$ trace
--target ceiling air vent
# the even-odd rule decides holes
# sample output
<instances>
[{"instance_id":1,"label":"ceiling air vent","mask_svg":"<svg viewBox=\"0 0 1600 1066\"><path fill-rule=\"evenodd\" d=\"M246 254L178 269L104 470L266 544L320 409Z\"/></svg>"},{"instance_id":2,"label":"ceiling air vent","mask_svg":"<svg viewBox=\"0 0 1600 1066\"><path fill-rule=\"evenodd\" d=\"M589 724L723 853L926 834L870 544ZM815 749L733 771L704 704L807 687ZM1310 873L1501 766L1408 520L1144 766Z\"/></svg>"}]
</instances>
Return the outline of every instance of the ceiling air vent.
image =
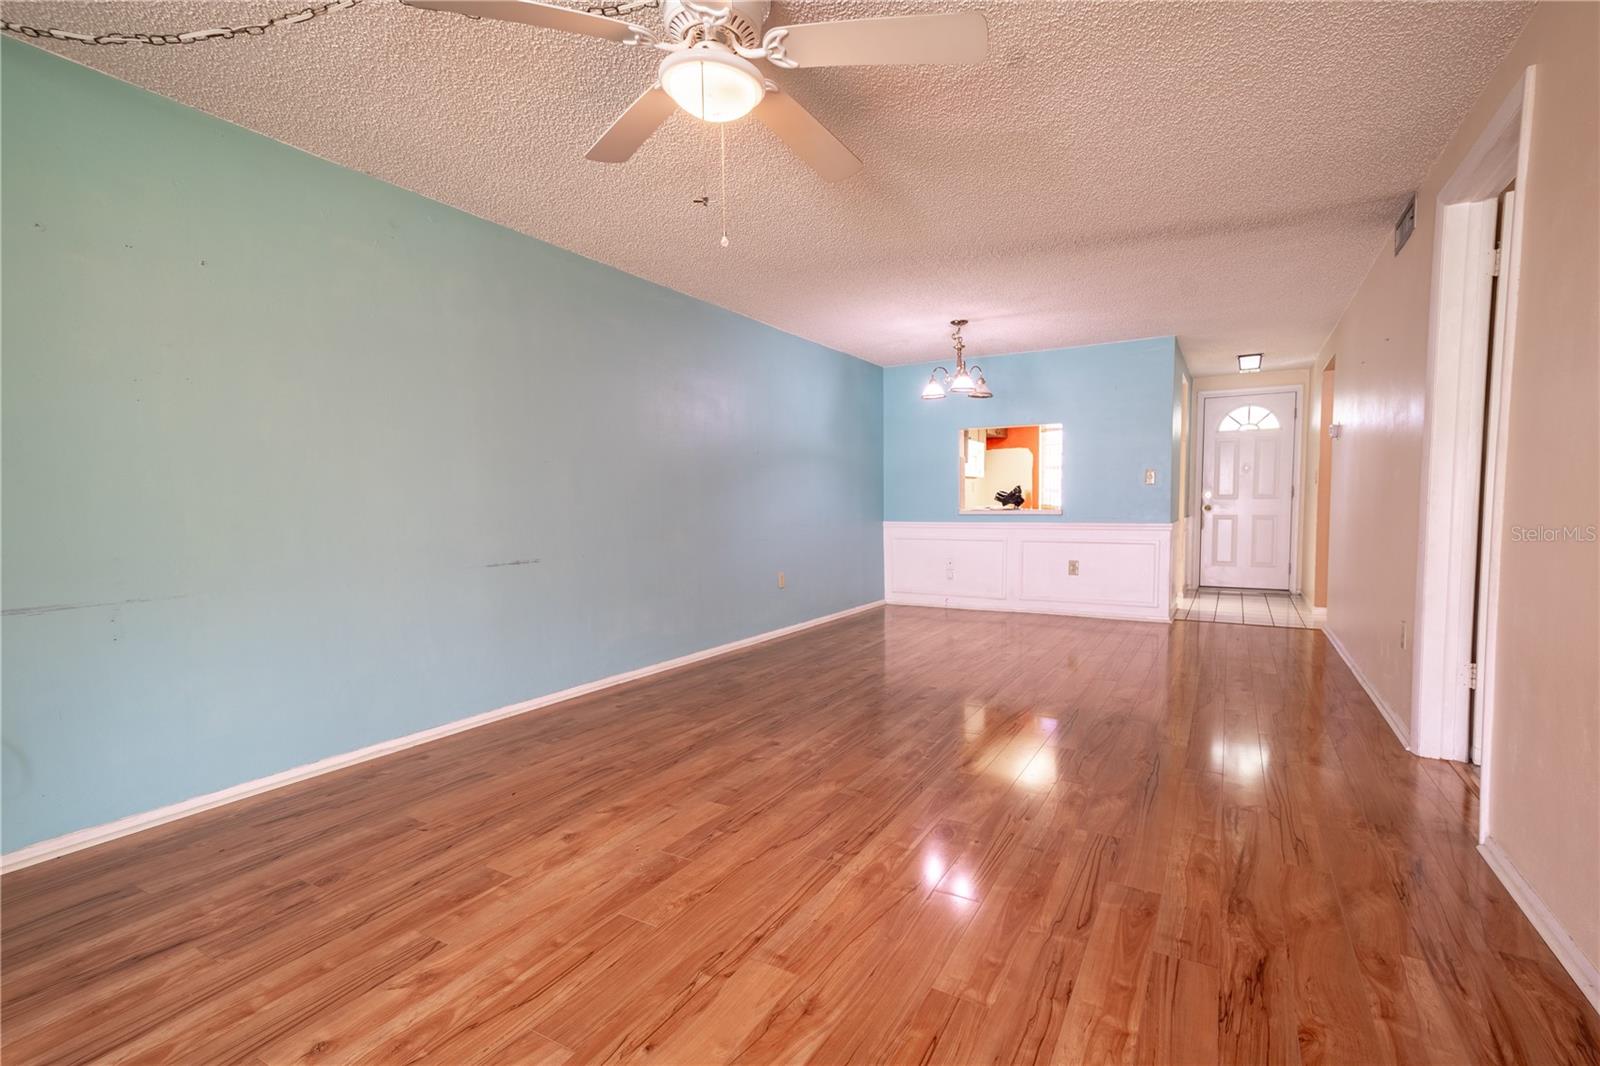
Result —
<instances>
[{"instance_id":1,"label":"ceiling air vent","mask_svg":"<svg viewBox=\"0 0 1600 1066\"><path fill-rule=\"evenodd\" d=\"M1394 230L1394 254L1398 255L1413 233L1415 226L1415 212L1416 204L1415 195L1413 195L1396 224Z\"/></svg>"}]
</instances>

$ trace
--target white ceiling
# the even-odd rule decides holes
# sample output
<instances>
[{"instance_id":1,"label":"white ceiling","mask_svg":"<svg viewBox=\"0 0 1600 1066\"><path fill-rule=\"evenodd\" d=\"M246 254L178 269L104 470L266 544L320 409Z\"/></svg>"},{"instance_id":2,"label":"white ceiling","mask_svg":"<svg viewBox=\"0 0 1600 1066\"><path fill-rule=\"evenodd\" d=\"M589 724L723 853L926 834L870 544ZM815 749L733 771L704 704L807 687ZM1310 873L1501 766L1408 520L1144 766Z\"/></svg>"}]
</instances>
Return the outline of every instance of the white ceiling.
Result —
<instances>
[{"instance_id":1,"label":"white ceiling","mask_svg":"<svg viewBox=\"0 0 1600 1066\"><path fill-rule=\"evenodd\" d=\"M589 145L652 78L659 52L369 0L356 8L265 35L182 47L47 45L56 52L318 155L799 335L886 365L944 357L948 318L969 317L969 352L980 355L1176 333L1195 372L1230 371L1235 352L1266 351L1268 369L1310 360L1386 241L1398 213L1522 26L1531 4L898 3L833 0L775 5L768 24L978 7L990 20L991 61L975 68L831 68L774 75L865 161L859 176L825 185L751 118L729 128L731 247L718 247L715 210L697 206L715 149L707 128L676 114L628 165L606 166L582 158ZM292 11L299 0L6 2L6 19L73 30L183 31ZM632 16L658 30L657 11Z\"/></svg>"}]
</instances>

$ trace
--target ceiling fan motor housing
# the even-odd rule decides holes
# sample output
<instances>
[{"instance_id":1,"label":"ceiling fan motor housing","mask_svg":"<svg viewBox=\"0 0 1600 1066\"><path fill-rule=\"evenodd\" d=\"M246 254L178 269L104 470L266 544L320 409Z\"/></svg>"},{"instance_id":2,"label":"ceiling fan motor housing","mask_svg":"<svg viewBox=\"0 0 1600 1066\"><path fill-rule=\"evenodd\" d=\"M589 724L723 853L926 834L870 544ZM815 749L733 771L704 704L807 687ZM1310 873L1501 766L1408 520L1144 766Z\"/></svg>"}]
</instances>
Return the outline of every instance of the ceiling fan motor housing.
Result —
<instances>
[{"instance_id":1,"label":"ceiling fan motor housing","mask_svg":"<svg viewBox=\"0 0 1600 1066\"><path fill-rule=\"evenodd\" d=\"M770 0L732 0L726 26L742 46L753 49L760 45L764 25L770 11ZM665 0L662 6L662 18L669 37L681 39L694 27L699 24L700 19L679 0Z\"/></svg>"}]
</instances>

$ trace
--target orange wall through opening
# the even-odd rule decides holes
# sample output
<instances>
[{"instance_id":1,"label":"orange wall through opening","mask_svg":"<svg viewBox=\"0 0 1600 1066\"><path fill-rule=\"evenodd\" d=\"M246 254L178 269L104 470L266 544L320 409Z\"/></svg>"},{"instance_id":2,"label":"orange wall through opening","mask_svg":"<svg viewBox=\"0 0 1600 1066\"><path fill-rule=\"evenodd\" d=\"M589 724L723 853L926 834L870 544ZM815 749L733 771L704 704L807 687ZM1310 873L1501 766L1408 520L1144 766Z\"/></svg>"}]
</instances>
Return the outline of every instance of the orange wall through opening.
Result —
<instances>
[{"instance_id":1,"label":"orange wall through opening","mask_svg":"<svg viewBox=\"0 0 1600 1066\"><path fill-rule=\"evenodd\" d=\"M1039 509L1040 450L1039 433L1038 425L1006 427L1005 436L989 438L985 445L987 452L1009 448L1024 448L1029 451L1031 456L1032 484L1024 487L1027 494L1022 509Z\"/></svg>"}]
</instances>

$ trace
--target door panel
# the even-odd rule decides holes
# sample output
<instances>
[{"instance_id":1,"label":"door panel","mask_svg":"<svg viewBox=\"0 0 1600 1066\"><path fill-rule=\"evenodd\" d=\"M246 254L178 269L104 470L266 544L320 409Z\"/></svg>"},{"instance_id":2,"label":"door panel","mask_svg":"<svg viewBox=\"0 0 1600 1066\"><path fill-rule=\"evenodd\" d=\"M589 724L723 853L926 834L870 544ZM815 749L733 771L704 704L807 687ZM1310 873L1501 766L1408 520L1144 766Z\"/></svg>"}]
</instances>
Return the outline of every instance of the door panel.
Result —
<instances>
[{"instance_id":1,"label":"door panel","mask_svg":"<svg viewBox=\"0 0 1600 1066\"><path fill-rule=\"evenodd\" d=\"M1294 506L1293 477L1298 427L1297 394L1290 390L1264 390L1258 393L1204 397L1202 413L1201 554L1200 582L1208 586L1279 589L1289 589Z\"/></svg>"},{"instance_id":2,"label":"door panel","mask_svg":"<svg viewBox=\"0 0 1600 1066\"><path fill-rule=\"evenodd\" d=\"M1254 495L1258 500L1276 498L1279 491L1277 474L1279 466L1279 455L1277 446L1261 447L1264 442L1258 439L1252 443L1255 463L1254 477L1252 483Z\"/></svg>"},{"instance_id":3,"label":"door panel","mask_svg":"<svg viewBox=\"0 0 1600 1066\"><path fill-rule=\"evenodd\" d=\"M1229 500L1236 498L1237 494L1239 447L1239 442L1230 439L1217 442L1215 453L1216 461L1214 482L1215 486L1214 494L1217 498Z\"/></svg>"},{"instance_id":4,"label":"door panel","mask_svg":"<svg viewBox=\"0 0 1600 1066\"><path fill-rule=\"evenodd\" d=\"M1251 565L1255 567L1270 567L1275 563L1274 552L1277 542L1277 516L1257 514L1251 516Z\"/></svg>"},{"instance_id":5,"label":"door panel","mask_svg":"<svg viewBox=\"0 0 1600 1066\"><path fill-rule=\"evenodd\" d=\"M1203 558L1209 559L1213 566L1233 566L1236 562L1237 535L1238 525L1235 516L1227 514L1214 515L1208 525L1213 526L1213 535L1211 539L1211 551L1203 554Z\"/></svg>"}]
</instances>

